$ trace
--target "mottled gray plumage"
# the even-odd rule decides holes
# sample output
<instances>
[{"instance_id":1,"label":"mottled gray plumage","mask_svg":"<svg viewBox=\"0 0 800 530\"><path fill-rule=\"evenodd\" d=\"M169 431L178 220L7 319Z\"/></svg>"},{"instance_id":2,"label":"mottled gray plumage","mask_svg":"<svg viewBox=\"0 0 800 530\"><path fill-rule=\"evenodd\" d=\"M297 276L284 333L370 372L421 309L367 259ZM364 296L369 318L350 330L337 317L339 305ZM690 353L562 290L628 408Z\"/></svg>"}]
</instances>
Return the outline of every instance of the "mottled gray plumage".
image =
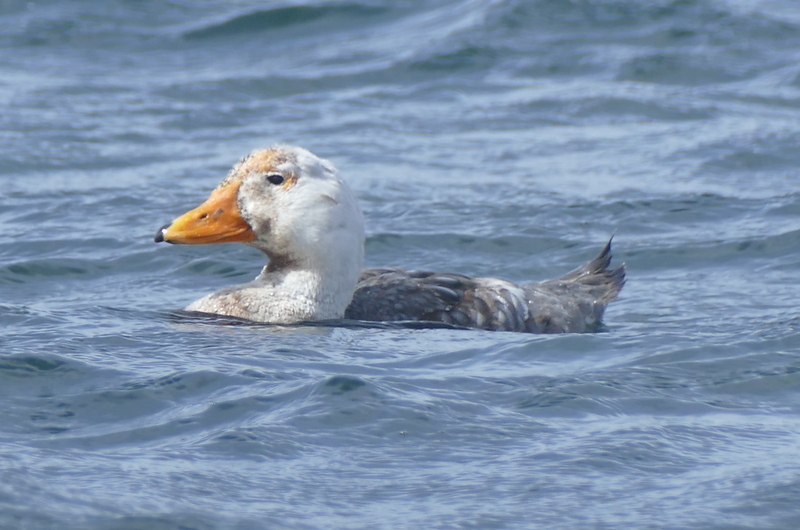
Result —
<instances>
[{"instance_id":1,"label":"mottled gray plumage","mask_svg":"<svg viewBox=\"0 0 800 530\"><path fill-rule=\"evenodd\" d=\"M493 278L475 278L449 273L437 273L390 268L367 269L362 272L352 300L345 313L345 318L369 321L434 321L489 330L546 333L581 332L591 330L599 324L606 306L616 298L625 282L625 264L613 270L608 269L611 259L611 239L602 252L591 262L561 277L541 282L519 285Z\"/></svg>"}]
</instances>

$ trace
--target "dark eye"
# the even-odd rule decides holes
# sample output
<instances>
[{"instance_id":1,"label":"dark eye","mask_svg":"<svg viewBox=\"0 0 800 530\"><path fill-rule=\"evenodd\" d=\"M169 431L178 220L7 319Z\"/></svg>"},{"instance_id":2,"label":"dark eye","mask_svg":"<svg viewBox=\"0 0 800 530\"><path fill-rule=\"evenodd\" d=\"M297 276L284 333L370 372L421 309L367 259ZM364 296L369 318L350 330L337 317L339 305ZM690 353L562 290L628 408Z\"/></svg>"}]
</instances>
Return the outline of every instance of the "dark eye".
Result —
<instances>
[{"instance_id":1,"label":"dark eye","mask_svg":"<svg viewBox=\"0 0 800 530\"><path fill-rule=\"evenodd\" d=\"M279 185L283 183L285 179L282 175L278 174L274 174L267 176L267 179L271 184L275 185Z\"/></svg>"}]
</instances>

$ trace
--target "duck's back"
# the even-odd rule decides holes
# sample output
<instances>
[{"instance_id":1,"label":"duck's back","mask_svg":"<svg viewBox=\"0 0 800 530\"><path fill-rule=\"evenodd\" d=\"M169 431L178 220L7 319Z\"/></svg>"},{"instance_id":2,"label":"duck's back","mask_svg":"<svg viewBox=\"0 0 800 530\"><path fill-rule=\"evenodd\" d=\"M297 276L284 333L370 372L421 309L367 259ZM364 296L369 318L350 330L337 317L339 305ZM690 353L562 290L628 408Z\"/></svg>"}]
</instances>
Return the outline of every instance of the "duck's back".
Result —
<instances>
[{"instance_id":1,"label":"duck's back","mask_svg":"<svg viewBox=\"0 0 800 530\"><path fill-rule=\"evenodd\" d=\"M609 271L610 257L610 240L601 253L589 263L559 278L537 283L517 285L507 281L491 278L472 278L456 274L392 269L367 269L363 271L351 302L346 311L345 318L369 321L434 321L489 330L541 333L581 332L594 329L599 324L606 306L616 298L625 282L625 265Z\"/></svg>"}]
</instances>

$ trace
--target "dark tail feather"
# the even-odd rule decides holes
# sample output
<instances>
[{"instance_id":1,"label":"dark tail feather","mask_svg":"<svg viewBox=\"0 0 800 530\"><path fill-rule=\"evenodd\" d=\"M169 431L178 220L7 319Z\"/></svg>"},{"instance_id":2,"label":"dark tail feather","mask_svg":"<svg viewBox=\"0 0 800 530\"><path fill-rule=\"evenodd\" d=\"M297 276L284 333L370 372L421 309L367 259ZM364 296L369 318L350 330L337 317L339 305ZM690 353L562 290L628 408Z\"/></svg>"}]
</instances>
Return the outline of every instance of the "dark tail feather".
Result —
<instances>
[{"instance_id":1,"label":"dark tail feather","mask_svg":"<svg viewBox=\"0 0 800 530\"><path fill-rule=\"evenodd\" d=\"M551 281L555 282L574 283L592 287L591 291L595 292L599 300L607 304L615 299L626 282L626 267L624 263L612 271L608 268L612 259L611 250L613 235L598 256L588 263L561 277Z\"/></svg>"}]
</instances>

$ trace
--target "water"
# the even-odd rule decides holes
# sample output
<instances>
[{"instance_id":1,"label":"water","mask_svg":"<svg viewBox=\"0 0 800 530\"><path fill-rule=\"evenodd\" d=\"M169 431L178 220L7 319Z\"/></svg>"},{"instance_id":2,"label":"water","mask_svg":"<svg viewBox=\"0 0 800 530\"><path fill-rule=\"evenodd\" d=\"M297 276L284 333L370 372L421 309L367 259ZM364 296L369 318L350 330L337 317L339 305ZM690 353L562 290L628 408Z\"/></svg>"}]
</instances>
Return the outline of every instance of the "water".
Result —
<instances>
[{"instance_id":1,"label":"water","mask_svg":"<svg viewBox=\"0 0 800 530\"><path fill-rule=\"evenodd\" d=\"M800 524L800 279L800 10L792 0L559 1L253 2L0 2L0 327L0 528L518 528L522 527L795 528ZM210 290L251 279L263 263L257 252L242 246L168 247L151 242L157 227L202 201L240 155L275 142L297 143L337 163L361 199L368 229L367 266L397 265L527 281L560 275L594 256L615 230L615 263L627 262L630 282L606 314L607 333L549 336L440 329L244 326L182 316L175 311Z\"/></svg>"}]
</instances>

